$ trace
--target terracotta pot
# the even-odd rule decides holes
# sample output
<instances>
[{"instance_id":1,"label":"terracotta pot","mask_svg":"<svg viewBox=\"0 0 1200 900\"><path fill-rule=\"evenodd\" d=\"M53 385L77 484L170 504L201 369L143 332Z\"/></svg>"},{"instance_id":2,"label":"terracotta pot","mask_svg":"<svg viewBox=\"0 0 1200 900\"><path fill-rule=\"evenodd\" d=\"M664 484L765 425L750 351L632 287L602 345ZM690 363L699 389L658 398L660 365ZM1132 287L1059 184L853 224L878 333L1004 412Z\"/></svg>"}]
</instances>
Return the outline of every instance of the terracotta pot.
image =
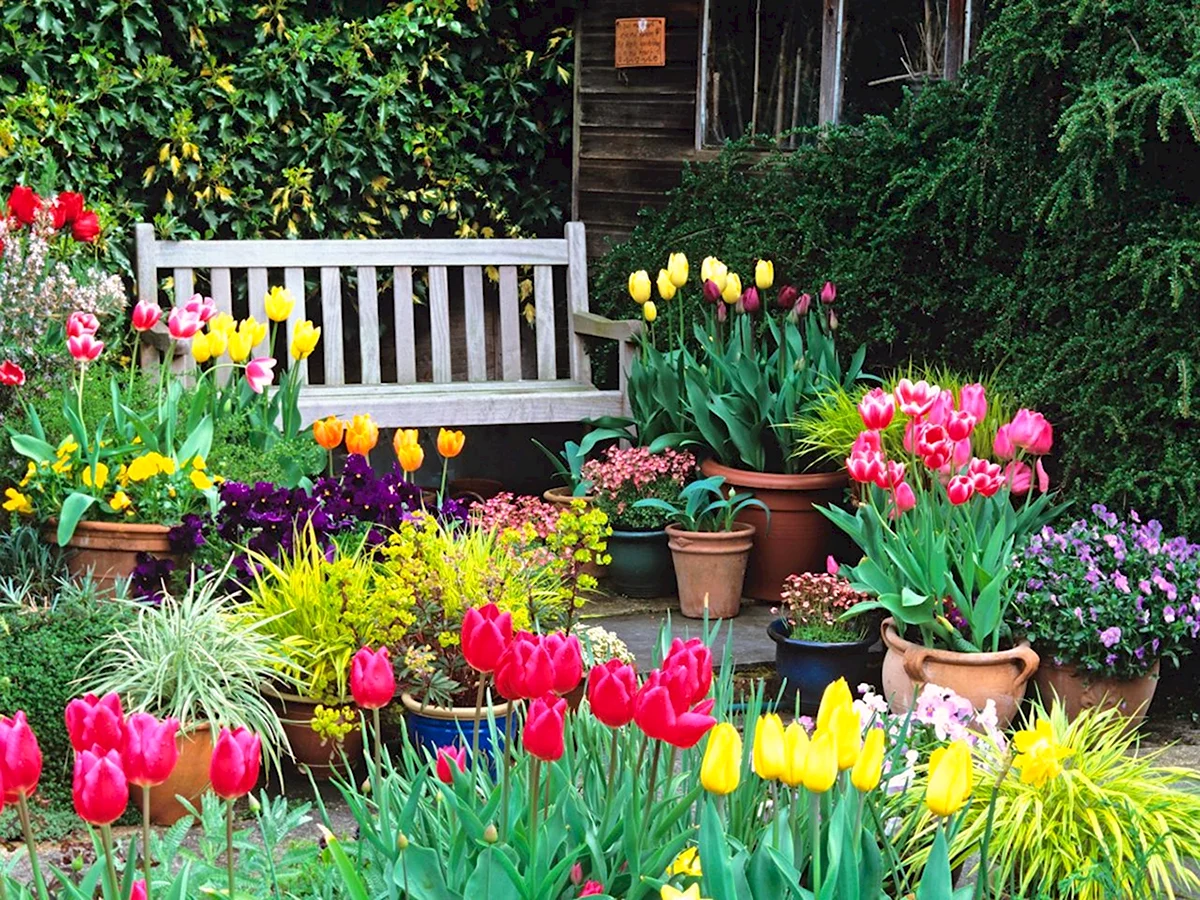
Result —
<instances>
[{"instance_id":1,"label":"terracotta pot","mask_svg":"<svg viewBox=\"0 0 1200 900\"><path fill-rule=\"evenodd\" d=\"M400 695L413 745L435 754L438 747L447 746L457 746L472 747L475 729L475 707L440 707L420 704L410 693L405 692ZM482 710L479 725L479 747L482 755L490 755L492 751L492 737L488 719L489 708L485 706ZM515 709L514 702L490 707L495 724L497 736L502 744L507 718ZM520 739L514 733L514 740Z\"/></svg>"},{"instance_id":2,"label":"terracotta pot","mask_svg":"<svg viewBox=\"0 0 1200 900\"><path fill-rule=\"evenodd\" d=\"M681 614L690 618L703 618L706 605L709 617L717 619L734 617L739 613L747 563L756 529L752 524L735 521L733 530L726 532L691 532L671 523L665 528L674 563Z\"/></svg>"},{"instance_id":3,"label":"terracotta pot","mask_svg":"<svg viewBox=\"0 0 1200 900\"><path fill-rule=\"evenodd\" d=\"M891 617L882 622L881 633L887 651L883 664L882 677L884 693L893 712L904 715L913 704L916 695L924 684L932 684L951 689L971 702L977 710L982 710L989 699L995 701L999 726L1004 729L1010 724L1025 693L1027 683L1038 669L1040 659L1026 640L1010 649L992 653L968 653L928 648L909 642L900 635Z\"/></svg>"},{"instance_id":4,"label":"terracotta pot","mask_svg":"<svg viewBox=\"0 0 1200 900\"><path fill-rule=\"evenodd\" d=\"M845 472L792 475L752 472L722 465L710 459L702 463L701 470L705 476L723 475L728 485L750 491L771 510L769 522L763 510L752 507L742 512L737 519L755 526L756 531L748 564L744 594L755 599L778 602L784 579L791 573L824 571L834 525L814 507L833 504L842 498L847 479Z\"/></svg>"},{"instance_id":5,"label":"terracotta pot","mask_svg":"<svg viewBox=\"0 0 1200 900\"><path fill-rule=\"evenodd\" d=\"M117 580L130 578L137 563L138 554L144 552L158 558L178 560L170 551L169 527L156 524L96 521L80 521L66 546L66 567L72 578L81 579L90 571L101 595L114 593ZM49 543L57 544L55 530L57 523L52 520L44 536Z\"/></svg>"},{"instance_id":6,"label":"terracotta pot","mask_svg":"<svg viewBox=\"0 0 1200 900\"><path fill-rule=\"evenodd\" d=\"M166 782L150 789L150 816L153 824L169 827L189 812L177 798L182 797L198 809L201 796L209 786L209 773L214 741L212 725L199 725L178 733L176 740L180 753L177 764ZM136 807L141 803L140 789L131 788L131 804Z\"/></svg>"},{"instance_id":7,"label":"terracotta pot","mask_svg":"<svg viewBox=\"0 0 1200 900\"><path fill-rule=\"evenodd\" d=\"M1161 664L1156 659L1153 667L1140 677L1126 680L1096 677L1079 671L1072 665L1058 666L1051 663L1043 663L1036 673L1035 682L1043 703L1049 704L1057 697L1065 709L1069 719L1074 720L1084 709L1097 708L1106 709L1116 707L1121 714L1129 718L1129 727L1136 728L1142 723L1157 688Z\"/></svg>"},{"instance_id":8,"label":"terracotta pot","mask_svg":"<svg viewBox=\"0 0 1200 900\"><path fill-rule=\"evenodd\" d=\"M351 767L361 760L363 752L363 736L361 728L355 728L340 741L330 740L320 735L312 729L312 721L318 702L301 696L271 691L267 693L269 701L279 714L280 723L291 747L293 761L298 766L308 768L316 780L329 780L336 774L343 774L348 762Z\"/></svg>"},{"instance_id":9,"label":"terracotta pot","mask_svg":"<svg viewBox=\"0 0 1200 900\"><path fill-rule=\"evenodd\" d=\"M585 495L581 497L574 497L569 487L557 487L546 490L542 496L545 501L559 507L570 507L573 501L577 499L581 500L586 504L590 505L592 501L592 495ZM598 579L609 575L608 566L597 565L594 561L583 565L581 572Z\"/></svg>"}]
</instances>

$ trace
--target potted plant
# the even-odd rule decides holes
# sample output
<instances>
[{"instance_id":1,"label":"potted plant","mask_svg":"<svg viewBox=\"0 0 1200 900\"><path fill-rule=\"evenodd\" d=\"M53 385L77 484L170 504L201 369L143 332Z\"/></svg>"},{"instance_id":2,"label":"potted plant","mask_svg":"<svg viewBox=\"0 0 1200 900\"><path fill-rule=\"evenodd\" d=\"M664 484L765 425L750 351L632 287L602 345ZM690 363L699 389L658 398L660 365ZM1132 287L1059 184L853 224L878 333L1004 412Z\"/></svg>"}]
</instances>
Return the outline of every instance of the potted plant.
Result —
<instances>
[{"instance_id":1,"label":"potted plant","mask_svg":"<svg viewBox=\"0 0 1200 900\"><path fill-rule=\"evenodd\" d=\"M799 694L800 710L804 715L814 716L826 686L843 677L848 684L857 686L876 682L869 651L876 638L869 621L864 618L845 619L842 615L858 604L870 600L867 595L854 589L844 577L828 573L794 573L785 580L779 610L780 616L768 625L768 635L776 643L776 669L784 688L782 701L785 708L792 709Z\"/></svg>"},{"instance_id":2,"label":"potted plant","mask_svg":"<svg viewBox=\"0 0 1200 900\"><path fill-rule=\"evenodd\" d=\"M280 757L288 751L287 739L275 712L262 696L261 685L269 679L286 679L296 664L287 651L220 588L224 572L194 579L181 597L165 596L160 606L132 602L133 620L119 628L88 657L83 668L90 673L78 680L83 689L99 694L117 692L128 712L149 712L161 720L171 716L183 724L177 738L180 760L168 781L151 789L150 808L153 822L169 826L187 813L177 796L195 805L206 788L213 745L219 728L244 726L262 737L268 766L278 772Z\"/></svg>"},{"instance_id":3,"label":"potted plant","mask_svg":"<svg viewBox=\"0 0 1200 900\"><path fill-rule=\"evenodd\" d=\"M638 504L643 499L673 500L695 474L695 460L691 453L667 448L655 453L646 447L622 448L614 445L607 448L602 459L587 461L582 467L583 476L593 483L594 505L607 515L612 532L608 540L609 578L614 589L630 597L652 597L669 595L675 590L675 575L665 527L670 517L661 510Z\"/></svg>"},{"instance_id":4,"label":"potted plant","mask_svg":"<svg viewBox=\"0 0 1200 900\"><path fill-rule=\"evenodd\" d=\"M1143 522L1133 511L1124 520L1101 505L1094 505L1091 516L1074 522L1060 532L1048 526L1032 536L1017 555L1018 591L1014 605L1016 625L1043 658L1035 679L1044 704L1057 697L1072 720L1087 708L1115 706L1135 726L1143 720L1156 689L1162 659L1177 665L1179 658L1189 653L1200 630L1200 601L1196 600L1200 577L1200 546L1182 537L1166 539L1158 521Z\"/></svg>"},{"instance_id":5,"label":"potted plant","mask_svg":"<svg viewBox=\"0 0 1200 900\"><path fill-rule=\"evenodd\" d=\"M536 439L532 441L550 461L555 469L555 477L562 481L562 486L549 488L543 494L543 499L547 502L562 506L568 506L576 499L581 499L585 502L591 502L591 483L583 476L582 469L588 454L595 441L590 434L582 444L571 441L566 441L563 448L557 455ZM587 444L586 450L583 444Z\"/></svg>"},{"instance_id":6,"label":"potted plant","mask_svg":"<svg viewBox=\"0 0 1200 900\"><path fill-rule=\"evenodd\" d=\"M674 564L681 613L686 617L701 618L707 615L712 618L731 618L739 613L747 562L756 526L736 519L749 508L758 506L770 518L765 505L750 494L723 490L725 482L723 476L711 476L694 481L682 488L676 501L648 498L635 502L635 508L654 509L664 513L669 521L665 529Z\"/></svg>"},{"instance_id":7,"label":"potted plant","mask_svg":"<svg viewBox=\"0 0 1200 900\"><path fill-rule=\"evenodd\" d=\"M986 392L972 388L946 400L939 386L901 379L893 396L880 390L867 395L860 406L864 429L847 461L848 474L861 487L861 499L854 515L835 507L821 510L866 553L861 563L838 569L854 588L872 597L848 611L847 616L883 609L888 615L881 628L887 652L883 664L883 690L895 711L907 711L921 685L931 683L951 688L981 709L994 699L1002 727L1011 720L1038 665L1038 655L1012 631L1010 609L1017 588L1012 559L1014 544L1043 525L1059 511L1051 505L1042 457L1052 449L1053 428L1040 414L1024 408L998 430L993 449L1002 464L974 455L970 433L986 413ZM906 418L903 454L887 453L879 436L898 413Z\"/></svg>"}]
</instances>

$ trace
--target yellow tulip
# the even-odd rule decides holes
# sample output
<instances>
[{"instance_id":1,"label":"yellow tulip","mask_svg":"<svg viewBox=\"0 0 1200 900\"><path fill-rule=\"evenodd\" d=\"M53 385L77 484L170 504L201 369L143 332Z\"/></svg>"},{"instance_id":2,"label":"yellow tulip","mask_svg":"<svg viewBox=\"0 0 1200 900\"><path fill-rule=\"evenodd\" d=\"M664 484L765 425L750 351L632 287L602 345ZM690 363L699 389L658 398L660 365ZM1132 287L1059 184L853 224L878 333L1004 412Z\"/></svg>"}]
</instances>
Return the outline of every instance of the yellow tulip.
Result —
<instances>
[{"instance_id":1,"label":"yellow tulip","mask_svg":"<svg viewBox=\"0 0 1200 900\"><path fill-rule=\"evenodd\" d=\"M437 448L440 455L447 459L456 457L461 453L465 443L465 435L461 430L456 431L440 428L437 439Z\"/></svg>"},{"instance_id":2,"label":"yellow tulip","mask_svg":"<svg viewBox=\"0 0 1200 900\"><path fill-rule=\"evenodd\" d=\"M321 328L313 326L312 320L304 320L296 325L290 350L293 359L299 361L307 358L315 350L321 334Z\"/></svg>"},{"instance_id":3,"label":"yellow tulip","mask_svg":"<svg viewBox=\"0 0 1200 900\"><path fill-rule=\"evenodd\" d=\"M742 288L740 277L735 273L728 273L722 292L722 298L728 304L734 304L741 298Z\"/></svg>"},{"instance_id":4,"label":"yellow tulip","mask_svg":"<svg viewBox=\"0 0 1200 900\"><path fill-rule=\"evenodd\" d=\"M660 890L660 900L707 900L701 896L699 884L693 883L686 890L681 890L669 884L665 884Z\"/></svg>"},{"instance_id":5,"label":"yellow tulip","mask_svg":"<svg viewBox=\"0 0 1200 900\"><path fill-rule=\"evenodd\" d=\"M784 741L785 733L781 718L775 713L760 716L755 730L752 761L755 773L764 780L778 780L784 775L786 763L784 749Z\"/></svg>"},{"instance_id":6,"label":"yellow tulip","mask_svg":"<svg viewBox=\"0 0 1200 900\"><path fill-rule=\"evenodd\" d=\"M728 277L728 269L726 265L718 259L714 257L707 257L702 264L701 273L701 282L713 281L719 291L724 291Z\"/></svg>"},{"instance_id":7,"label":"yellow tulip","mask_svg":"<svg viewBox=\"0 0 1200 900\"><path fill-rule=\"evenodd\" d=\"M829 727L834 711L841 706L853 706L853 698L845 678L840 678L826 686L819 706L816 724L817 729L823 729Z\"/></svg>"},{"instance_id":8,"label":"yellow tulip","mask_svg":"<svg viewBox=\"0 0 1200 900\"><path fill-rule=\"evenodd\" d=\"M644 270L639 270L630 274L628 284L628 291L633 300L640 304L644 303L650 299L651 293L651 282L648 273Z\"/></svg>"},{"instance_id":9,"label":"yellow tulip","mask_svg":"<svg viewBox=\"0 0 1200 900\"><path fill-rule=\"evenodd\" d=\"M857 761L861 750L861 724L859 716L853 706L842 705L835 710L830 727L836 738L839 769L844 771L853 767Z\"/></svg>"},{"instance_id":10,"label":"yellow tulip","mask_svg":"<svg viewBox=\"0 0 1200 900\"><path fill-rule=\"evenodd\" d=\"M787 786L794 788L800 786L803 782L805 764L810 746L810 741L807 733L798 722L792 721L785 730L784 739L785 769L781 779Z\"/></svg>"},{"instance_id":11,"label":"yellow tulip","mask_svg":"<svg viewBox=\"0 0 1200 900\"><path fill-rule=\"evenodd\" d=\"M249 357L253 344L253 335L240 330L228 332L227 338L229 358L236 363L244 362Z\"/></svg>"},{"instance_id":12,"label":"yellow tulip","mask_svg":"<svg viewBox=\"0 0 1200 900\"><path fill-rule=\"evenodd\" d=\"M657 318L657 308L654 302L649 300L642 304L643 315L646 322L651 323Z\"/></svg>"},{"instance_id":13,"label":"yellow tulip","mask_svg":"<svg viewBox=\"0 0 1200 900\"><path fill-rule=\"evenodd\" d=\"M207 335L202 332L196 332L191 339L191 352L194 359L197 363L202 364L208 362L212 355L209 346Z\"/></svg>"},{"instance_id":14,"label":"yellow tulip","mask_svg":"<svg viewBox=\"0 0 1200 900\"><path fill-rule=\"evenodd\" d=\"M720 262L716 257L708 256L702 262L700 272L700 277L702 282L711 279L711 275L713 271L714 266Z\"/></svg>"},{"instance_id":15,"label":"yellow tulip","mask_svg":"<svg viewBox=\"0 0 1200 900\"><path fill-rule=\"evenodd\" d=\"M827 729L818 729L811 742L805 761L803 780L804 787L814 793L823 793L829 790L836 781L839 769L836 737L833 732Z\"/></svg>"},{"instance_id":16,"label":"yellow tulip","mask_svg":"<svg viewBox=\"0 0 1200 900\"><path fill-rule=\"evenodd\" d=\"M700 782L709 793L725 796L739 787L742 753L742 740L736 728L728 722L720 722L710 731L700 770Z\"/></svg>"},{"instance_id":17,"label":"yellow tulip","mask_svg":"<svg viewBox=\"0 0 1200 900\"><path fill-rule=\"evenodd\" d=\"M226 351L228 347L228 332L220 330L210 330L206 338L209 352L211 358L215 359L223 355Z\"/></svg>"},{"instance_id":18,"label":"yellow tulip","mask_svg":"<svg viewBox=\"0 0 1200 900\"><path fill-rule=\"evenodd\" d=\"M774 270L772 260L760 260L756 263L755 272L755 284L759 290L763 290L768 289L773 286L774 280Z\"/></svg>"},{"instance_id":19,"label":"yellow tulip","mask_svg":"<svg viewBox=\"0 0 1200 900\"><path fill-rule=\"evenodd\" d=\"M686 283L689 275L689 264L686 255L682 253L670 253L667 269L670 279L673 285L677 288L683 287Z\"/></svg>"},{"instance_id":20,"label":"yellow tulip","mask_svg":"<svg viewBox=\"0 0 1200 900\"><path fill-rule=\"evenodd\" d=\"M417 429L397 429L393 439L394 448L398 451L400 447L408 445L415 445L419 443L419 433Z\"/></svg>"},{"instance_id":21,"label":"yellow tulip","mask_svg":"<svg viewBox=\"0 0 1200 900\"><path fill-rule=\"evenodd\" d=\"M276 286L270 289L264 299L266 316L274 322L282 322L288 319L295 305L295 299L287 288Z\"/></svg>"},{"instance_id":22,"label":"yellow tulip","mask_svg":"<svg viewBox=\"0 0 1200 900\"><path fill-rule=\"evenodd\" d=\"M666 870L668 877L677 875L697 878L702 877L703 872L697 847L692 846L680 851Z\"/></svg>"},{"instance_id":23,"label":"yellow tulip","mask_svg":"<svg viewBox=\"0 0 1200 900\"><path fill-rule=\"evenodd\" d=\"M673 299L677 291L676 287L670 278L668 271L665 269L660 269L656 282L656 285L660 298L665 301Z\"/></svg>"},{"instance_id":24,"label":"yellow tulip","mask_svg":"<svg viewBox=\"0 0 1200 900\"><path fill-rule=\"evenodd\" d=\"M934 751L929 760L929 779L926 792L926 807L937 816L950 816L960 810L970 797L973 786L973 769L970 747L964 740L958 740Z\"/></svg>"},{"instance_id":25,"label":"yellow tulip","mask_svg":"<svg viewBox=\"0 0 1200 900\"><path fill-rule=\"evenodd\" d=\"M878 784L881 778L884 753L884 733L882 728L872 728L868 733L857 761L851 771L851 782L859 791L866 793L874 789Z\"/></svg>"}]
</instances>

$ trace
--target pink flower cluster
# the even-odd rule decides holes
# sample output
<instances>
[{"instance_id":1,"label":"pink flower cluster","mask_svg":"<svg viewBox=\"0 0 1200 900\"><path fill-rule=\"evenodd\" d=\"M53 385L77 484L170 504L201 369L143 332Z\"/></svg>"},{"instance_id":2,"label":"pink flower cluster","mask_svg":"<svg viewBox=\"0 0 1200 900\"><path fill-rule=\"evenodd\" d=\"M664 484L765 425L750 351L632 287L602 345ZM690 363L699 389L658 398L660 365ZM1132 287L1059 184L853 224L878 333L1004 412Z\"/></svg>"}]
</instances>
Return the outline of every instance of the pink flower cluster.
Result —
<instances>
[{"instance_id":1,"label":"pink flower cluster","mask_svg":"<svg viewBox=\"0 0 1200 900\"><path fill-rule=\"evenodd\" d=\"M1006 482L1013 494L1022 495L1029 492L1035 472L1041 493L1049 490L1049 480L1041 459L1053 446L1053 428L1041 413L1022 408L1009 423L999 427L993 449L997 458L1008 463L1004 466L973 455L971 438L978 423L987 415L987 400L983 384L964 385L956 399L953 392L921 380L915 383L906 378L900 380L893 395L877 388L868 393L858 406L865 429L856 439L846 465L851 478L861 483L873 483L889 493L891 514L896 516L913 508L917 501L906 463L886 459L879 433L891 424L897 412L908 417L904 432L903 447L942 483L952 505L966 504L976 493L986 498L995 495ZM1036 457L1033 469L1019 457L1025 454Z\"/></svg>"},{"instance_id":2,"label":"pink flower cluster","mask_svg":"<svg viewBox=\"0 0 1200 900\"><path fill-rule=\"evenodd\" d=\"M846 579L830 573L801 573L789 575L785 580L781 593L781 608L793 630L816 626L838 628L841 615L856 604L869 599L867 595L854 590ZM850 630L860 629L860 622L850 625Z\"/></svg>"},{"instance_id":3,"label":"pink flower cluster","mask_svg":"<svg viewBox=\"0 0 1200 900\"><path fill-rule=\"evenodd\" d=\"M612 495L629 488L639 491L649 485L667 478L682 487L693 477L696 466L695 458L690 452L667 449L654 454L647 447L635 447L623 448L613 445L608 448L603 460L590 460L584 463L582 470L583 477L591 481L596 491Z\"/></svg>"},{"instance_id":4,"label":"pink flower cluster","mask_svg":"<svg viewBox=\"0 0 1200 900\"><path fill-rule=\"evenodd\" d=\"M537 537L543 540L556 529L559 515L559 508L534 496L517 496L508 492L502 492L482 503L475 504L471 510L471 519L476 526L489 531L523 530L527 524L532 526Z\"/></svg>"}]
</instances>

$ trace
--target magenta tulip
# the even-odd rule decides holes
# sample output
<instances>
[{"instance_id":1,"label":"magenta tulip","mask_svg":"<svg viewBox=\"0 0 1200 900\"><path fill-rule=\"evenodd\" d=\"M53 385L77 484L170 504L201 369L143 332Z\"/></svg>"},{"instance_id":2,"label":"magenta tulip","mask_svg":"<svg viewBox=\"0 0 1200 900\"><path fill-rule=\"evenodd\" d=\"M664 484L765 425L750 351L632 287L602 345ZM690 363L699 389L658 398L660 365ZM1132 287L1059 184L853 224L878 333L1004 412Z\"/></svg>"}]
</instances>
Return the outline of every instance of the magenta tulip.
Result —
<instances>
[{"instance_id":1,"label":"magenta tulip","mask_svg":"<svg viewBox=\"0 0 1200 900\"><path fill-rule=\"evenodd\" d=\"M564 730L567 701L549 694L533 700L529 708L522 736L522 743L526 751L543 762L551 762L560 759L564 752Z\"/></svg>"},{"instance_id":2,"label":"magenta tulip","mask_svg":"<svg viewBox=\"0 0 1200 900\"><path fill-rule=\"evenodd\" d=\"M754 314L761 308L761 302L758 290L755 286L749 286L743 293L740 300L744 312Z\"/></svg>"},{"instance_id":3,"label":"magenta tulip","mask_svg":"<svg viewBox=\"0 0 1200 900\"><path fill-rule=\"evenodd\" d=\"M965 503L970 499L974 492L973 481L968 477L964 475L956 475L950 479L946 487L947 495L952 505L961 505Z\"/></svg>"},{"instance_id":4,"label":"magenta tulip","mask_svg":"<svg viewBox=\"0 0 1200 900\"><path fill-rule=\"evenodd\" d=\"M958 442L969 438L976 424L976 419L972 414L961 410L954 410L949 413L945 425L948 434L951 440Z\"/></svg>"},{"instance_id":5,"label":"magenta tulip","mask_svg":"<svg viewBox=\"0 0 1200 900\"><path fill-rule=\"evenodd\" d=\"M858 410L866 429L873 431L881 431L887 428L892 422L895 411L895 400L892 394L886 393L880 388L874 388L864 396L858 405Z\"/></svg>"},{"instance_id":6,"label":"magenta tulip","mask_svg":"<svg viewBox=\"0 0 1200 900\"><path fill-rule=\"evenodd\" d=\"M638 680L635 668L616 659L612 659L605 663L593 666L588 676L587 693L590 708L597 719L610 728L622 727L632 721L634 713L634 699L638 689Z\"/></svg>"},{"instance_id":7,"label":"magenta tulip","mask_svg":"<svg viewBox=\"0 0 1200 900\"><path fill-rule=\"evenodd\" d=\"M501 612L495 603L490 602L480 607L468 609L464 616L461 631L461 644L463 655L470 667L483 674L494 672L502 654L512 640L512 617L510 612Z\"/></svg>"},{"instance_id":8,"label":"magenta tulip","mask_svg":"<svg viewBox=\"0 0 1200 900\"><path fill-rule=\"evenodd\" d=\"M804 317L809 311L812 301L811 295L807 293L803 293L798 298L794 307L794 311L797 317Z\"/></svg>"},{"instance_id":9,"label":"magenta tulip","mask_svg":"<svg viewBox=\"0 0 1200 900\"><path fill-rule=\"evenodd\" d=\"M959 402L959 409L972 415L977 423L982 421L986 418L987 404L985 389L981 383L972 383L961 387Z\"/></svg>"},{"instance_id":10,"label":"magenta tulip","mask_svg":"<svg viewBox=\"0 0 1200 900\"><path fill-rule=\"evenodd\" d=\"M1000 466L985 459L976 458L971 460L967 469L967 474L971 479L975 492L985 497L992 497L1004 483L1004 478Z\"/></svg>"},{"instance_id":11,"label":"magenta tulip","mask_svg":"<svg viewBox=\"0 0 1200 900\"><path fill-rule=\"evenodd\" d=\"M120 757L114 749L104 752L86 750L76 756L73 778L73 799L76 812L85 821L93 825L109 825L123 814L129 802L129 788Z\"/></svg>"},{"instance_id":12,"label":"magenta tulip","mask_svg":"<svg viewBox=\"0 0 1200 900\"><path fill-rule=\"evenodd\" d=\"M1032 481L1032 470L1026 463L1019 461L1013 461L1008 463L1004 470L1004 477L1013 495L1022 496L1029 491Z\"/></svg>"},{"instance_id":13,"label":"magenta tulip","mask_svg":"<svg viewBox=\"0 0 1200 900\"><path fill-rule=\"evenodd\" d=\"M860 483L872 483L881 477L885 471L882 454L873 452L854 454L846 459L846 468L851 478Z\"/></svg>"},{"instance_id":14,"label":"magenta tulip","mask_svg":"<svg viewBox=\"0 0 1200 900\"><path fill-rule=\"evenodd\" d=\"M234 800L250 792L258 780L261 757L261 738L243 727L239 727L232 731L222 727L214 747L209 770L210 781L215 793L223 799Z\"/></svg>"},{"instance_id":15,"label":"magenta tulip","mask_svg":"<svg viewBox=\"0 0 1200 900\"><path fill-rule=\"evenodd\" d=\"M1053 443L1053 430L1051 425L1042 414L1022 407L1014 416L1008 427L1008 437L1014 447L1027 451L1038 457L1049 453Z\"/></svg>"},{"instance_id":16,"label":"magenta tulip","mask_svg":"<svg viewBox=\"0 0 1200 900\"><path fill-rule=\"evenodd\" d=\"M1035 467L1039 492L1044 493L1048 492L1050 486L1049 475L1044 467L1042 459L1040 457L1036 460Z\"/></svg>"},{"instance_id":17,"label":"magenta tulip","mask_svg":"<svg viewBox=\"0 0 1200 900\"><path fill-rule=\"evenodd\" d=\"M13 802L22 797L29 797L36 790L42 770L42 755L36 736L28 724L24 711L19 711L11 718L0 716L0 785L3 789L3 797L6 802Z\"/></svg>"},{"instance_id":18,"label":"magenta tulip","mask_svg":"<svg viewBox=\"0 0 1200 900\"><path fill-rule=\"evenodd\" d=\"M891 512L893 516L901 514L914 508L917 504L917 500L914 492L911 486L906 482L902 482L894 488L892 492L893 508Z\"/></svg>"},{"instance_id":19,"label":"magenta tulip","mask_svg":"<svg viewBox=\"0 0 1200 900\"><path fill-rule=\"evenodd\" d=\"M90 693L83 697L71 700L66 707L64 716L70 742L77 753L98 747L102 753L122 747L125 721L120 699L116 693L110 692L101 699Z\"/></svg>"},{"instance_id":20,"label":"magenta tulip","mask_svg":"<svg viewBox=\"0 0 1200 900\"><path fill-rule=\"evenodd\" d=\"M395 676L388 649L384 646L373 652L368 647L362 647L352 659L350 682L351 693L358 706L365 709L380 709L388 705L394 697L396 688Z\"/></svg>"},{"instance_id":21,"label":"magenta tulip","mask_svg":"<svg viewBox=\"0 0 1200 900\"><path fill-rule=\"evenodd\" d=\"M721 300L721 290L715 282L710 279L704 282L703 287L703 299L711 304L719 304Z\"/></svg>"},{"instance_id":22,"label":"magenta tulip","mask_svg":"<svg viewBox=\"0 0 1200 900\"><path fill-rule=\"evenodd\" d=\"M436 754L435 771L436 777L445 784L453 784L454 778L454 771L456 767L459 773L465 772L467 752L465 747L444 746L437 748Z\"/></svg>"},{"instance_id":23,"label":"magenta tulip","mask_svg":"<svg viewBox=\"0 0 1200 900\"><path fill-rule=\"evenodd\" d=\"M1015 448L1009 436L1009 425L1006 424L999 427L993 443L993 451L996 457L1002 460L1009 460L1013 458L1015 454Z\"/></svg>"},{"instance_id":24,"label":"magenta tulip","mask_svg":"<svg viewBox=\"0 0 1200 900\"><path fill-rule=\"evenodd\" d=\"M168 718L160 722L152 715L144 712L130 715L125 724L124 738L120 754L123 768L127 779L131 784L142 787L149 787L163 784L170 776L178 762L179 750L176 737L180 724L176 718Z\"/></svg>"},{"instance_id":25,"label":"magenta tulip","mask_svg":"<svg viewBox=\"0 0 1200 900\"><path fill-rule=\"evenodd\" d=\"M822 303L828 305L836 301L837 292L836 285L830 281L826 281L821 290L820 295L820 299Z\"/></svg>"}]
</instances>

